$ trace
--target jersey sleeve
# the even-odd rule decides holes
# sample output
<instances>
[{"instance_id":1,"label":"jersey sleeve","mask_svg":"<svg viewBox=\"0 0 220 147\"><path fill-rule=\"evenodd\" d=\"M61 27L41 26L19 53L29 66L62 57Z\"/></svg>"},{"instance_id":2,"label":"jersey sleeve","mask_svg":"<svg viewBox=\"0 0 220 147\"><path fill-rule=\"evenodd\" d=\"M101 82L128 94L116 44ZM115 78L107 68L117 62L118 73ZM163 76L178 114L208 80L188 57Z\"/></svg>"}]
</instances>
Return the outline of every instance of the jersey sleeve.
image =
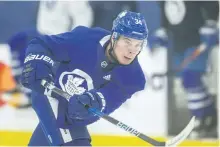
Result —
<instances>
[{"instance_id":1,"label":"jersey sleeve","mask_svg":"<svg viewBox=\"0 0 220 147\"><path fill-rule=\"evenodd\" d=\"M37 37L30 42L27 50L26 53L27 54L31 52L42 52L50 56L54 61L63 62L68 62L71 60L69 54L69 52L73 53L78 51L76 51L78 47L75 46L81 41L79 36L82 29L83 31L84 27L78 27L69 32L68 32L56 35L44 35Z\"/></svg>"}]
</instances>

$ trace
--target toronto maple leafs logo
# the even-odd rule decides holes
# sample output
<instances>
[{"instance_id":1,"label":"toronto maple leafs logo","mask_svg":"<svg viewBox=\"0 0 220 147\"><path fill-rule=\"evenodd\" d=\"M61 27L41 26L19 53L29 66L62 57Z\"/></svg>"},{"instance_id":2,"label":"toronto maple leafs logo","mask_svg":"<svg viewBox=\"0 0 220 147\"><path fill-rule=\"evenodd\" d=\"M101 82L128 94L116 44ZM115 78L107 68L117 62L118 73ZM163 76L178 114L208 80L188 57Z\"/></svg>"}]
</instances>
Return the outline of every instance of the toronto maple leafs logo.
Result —
<instances>
[{"instance_id":1,"label":"toronto maple leafs logo","mask_svg":"<svg viewBox=\"0 0 220 147\"><path fill-rule=\"evenodd\" d=\"M76 69L71 72L64 72L60 75L59 82L60 85L63 91L66 91L68 94L73 95L79 95L85 92L85 91L93 89L93 83L92 79L88 74L83 71L79 69Z\"/></svg>"},{"instance_id":2,"label":"toronto maple leafs logo","mask_svg":"<svg viewBox=\"0 0 220 147\"><path fill-rule=\"evenodd\" d=\"M87 90L83 87L80 87L80 86L85 80L81 78L77 77L72 76L74 75L68 75L68 78L66 84L65 82L65 86L66 92L67 92L72 95L76 94L79 95L85 92Z\"/></svg>"}]
</instances>

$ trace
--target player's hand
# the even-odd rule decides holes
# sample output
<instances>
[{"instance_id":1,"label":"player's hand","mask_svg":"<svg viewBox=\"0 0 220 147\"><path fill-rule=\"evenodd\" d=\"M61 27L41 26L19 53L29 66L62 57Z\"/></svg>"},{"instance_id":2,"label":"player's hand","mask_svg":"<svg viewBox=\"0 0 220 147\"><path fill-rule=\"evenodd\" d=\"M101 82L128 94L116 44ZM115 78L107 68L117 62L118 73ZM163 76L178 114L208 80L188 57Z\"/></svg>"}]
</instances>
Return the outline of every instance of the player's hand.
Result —
<instances>
[{"instance_id":1,"label":"player's hand","mask_svg":"<svg viewBox=\"0 0 220 147\"><path fill-rule=\"evenodd\" d=\"M200 36L201 44L205 44L208 48L210 48L217 44L219 40L219 31L217 25L217 23L215 21L211 20L207 21L206 21L205 25L200 28L199 31Z\"/></svg>"},{"instance_id":2,"label":"player's hand","mask_svg":"<svg viewBox=\"0 0 220 147\"><path fill-rule=\"evenodd\" d=\"M87 92L86 92L81 95L74 95L74 96L70 98L68 108L68 114L69 118L73 119L74 120L84 120L89 118L95 115L89 112L85 106L90 106L88 107L99 109L97 110L103 111L105 107L105 100L103 96L99 94L98 94L94 91L89 91Z\"/></svg>"},{"instance_id":3,"label":"player's hand","mask_svg":"<svg viewBox=\"0 0 220 147\"><path fill-rule=\"evenodd\" d=\"M168 39L167 30L163 28L160 28L158 29L154 32L150 41L149 40L150 44L150 48L152 49L160 47L163 47L168 48Z\"/></svg>"},{"instance_id":4,"label":"player's hand","mask_svg":"<svg viewBox=\"0 0 220 147\"><path fill-rule=\"evenodd\" d=\"M42 79L46 79L49 82L53 81L53 75L52 68L54 63L52 59L49 57L45 55L37 53L32 53L25 57L24 65L21 77L21 84L25 87L29 89L33 90L37 92L44 93L44 89L46 89L42 86L41 85L41 81Z\"/></svg>"}]
</instances>

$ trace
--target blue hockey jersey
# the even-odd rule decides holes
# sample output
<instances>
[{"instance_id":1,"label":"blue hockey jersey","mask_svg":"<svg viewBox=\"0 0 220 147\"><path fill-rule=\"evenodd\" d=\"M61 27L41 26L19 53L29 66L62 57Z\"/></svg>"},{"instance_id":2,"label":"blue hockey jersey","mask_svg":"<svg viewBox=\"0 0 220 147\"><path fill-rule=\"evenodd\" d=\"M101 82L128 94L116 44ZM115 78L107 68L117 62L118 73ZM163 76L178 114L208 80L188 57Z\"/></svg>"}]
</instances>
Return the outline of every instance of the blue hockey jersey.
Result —
<instances>
[{"instance_id":1,"label":"blue hockey jersey","mask_svg":"<svg viewBox=\"0 0 220 147\"><path fill-rule=\"evenodd\" d=\"M51 55L51 58L59 64L58 68L56 69L55 80L55 85L68 93L72 95L77 94L81 94L86 91L94 89L103 95L106 102L104 113L109 114L119 107L136 92L144 89L145 83L145 78L142 70L136 58L130 65L122 66L124 65L114 65L109 62L105 54L105 49L110 40L110 32L100 28L89 28L80 26L69 32L61 34L49 36L45 35L32 40L31 44L36 44L41 46L42 48L38 51L43 50L47 52ZM57 112L56 116L61 128L62 127L65 128L65 122L68 118L60 113L64 114L66 110L65 106L65 102L59 99L59 107L55 106L52 110L57 109L52 112ZM94 116L93 118L75 123L76 125L85 126L98 120L98 116ZM37 102L41 100L40 99L38 94L33 94L33 108L36 102L40 104L38 105L42 105L42 102ZM39 118L45 114L45 110L44 112L37 112ZM74 126L74 122L70 125Z\"/></svg>"}]
</instances>

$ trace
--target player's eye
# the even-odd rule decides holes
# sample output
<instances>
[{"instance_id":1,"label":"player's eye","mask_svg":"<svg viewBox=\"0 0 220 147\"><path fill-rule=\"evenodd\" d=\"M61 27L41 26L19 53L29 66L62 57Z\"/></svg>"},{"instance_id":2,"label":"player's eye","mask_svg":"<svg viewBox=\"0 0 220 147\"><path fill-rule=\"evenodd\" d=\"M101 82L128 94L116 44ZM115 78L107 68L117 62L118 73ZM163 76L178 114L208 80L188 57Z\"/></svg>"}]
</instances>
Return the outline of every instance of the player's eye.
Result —
<instances>
[{"instance_id":1,"label":"player's eye","mask_svg":"<svg viewBox=\"0 0 220 147\"><path fill-rule=\"evenodd\" d=\"M125 40L125 44L130 45L131 45L131 42L129 40Z\"/></svg>"}]
</instances>

